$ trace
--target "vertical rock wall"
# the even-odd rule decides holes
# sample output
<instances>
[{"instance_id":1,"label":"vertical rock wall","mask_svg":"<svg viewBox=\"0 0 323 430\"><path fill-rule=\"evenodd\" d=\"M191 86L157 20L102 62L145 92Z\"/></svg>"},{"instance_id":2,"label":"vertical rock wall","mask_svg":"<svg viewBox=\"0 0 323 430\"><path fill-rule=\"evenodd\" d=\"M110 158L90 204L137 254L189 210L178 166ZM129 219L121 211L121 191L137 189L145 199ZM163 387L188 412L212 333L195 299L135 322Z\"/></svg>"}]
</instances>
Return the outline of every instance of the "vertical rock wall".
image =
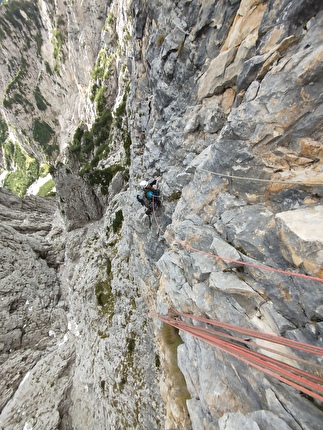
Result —
<instances>
[{"instance_id":1,"label":"vertical rock wall","mask_svg":"<svg viewBox=\"0 0 323 430\"><path fill-rule=\"evenodd\" d=\"M154 311L166 315L168 307L322 346L322 304L321 283L215 259L197 251L315 276L322 276L322 91L322 2L288 0L154 1L90 2L39 2L38 20L32 20L34 9L19 9L14 24L7 24L2 51L2 115L8 124L11 136L41 159L45 151L34 138L35 119L50 126L55 133L47 143L55 152L51 159L58 191L57 202L30 197L22 201L5 192L1 196L1 258L3 262L1 281L2 306L1 359L3 374L0 427L7 429L206 429L320 429L322 420L321 405L292 388L185 334L169 330L156 319ZM163 203L156 217L148 218L136 198L141 180L159 176ZM103 125L106 142L99 162L93 162L98 152L88 150L86 138L92 127L96 130L104 108L111 111ZM30 33L30 46L25 45L20 35ZM47 107L34 97L40 92ZM30 53L27 66L23 50ZM71 141L73 151L64 151Z\"/></svg>"},{"instance_id":2,"label":"vertical rock wall","mask_svg":"<svg viewBox=\"0 0 323 430\"><path fill-rule=\"evenodd\" d=\"M156 2L152 5L133 1L133 14L137 21L133 89L135 104L133 110L133 185L142 177L161 175L163 206L146 239L141 231L142 214L132 215L133 227L141 249L143 239L147 245L145 254L156 260L159 276L157 311L165 313L170 305L179 310L316 344L322 345L321 309L322 305L321 283L246 267L238 269L190 249L281 269L322 276L320 203L323 191L321 150L322 68L322 8L318 1L298 2L224 1L220 2ZM185 378L191 398L187 403L192 429L231 428L320 428L321 410L295 391L182 333L184 344L178 348L178 361ZM179 414L180 398L169 380L163 392L167 407L166 427L187 428L185 413ZM149 283L149 268L142 272L142 263L135 262L137 282ZM165 249L160 259L155 249L156 240ZM160 233L166 229L167 237Z\"/></svg>"}]
</instances>

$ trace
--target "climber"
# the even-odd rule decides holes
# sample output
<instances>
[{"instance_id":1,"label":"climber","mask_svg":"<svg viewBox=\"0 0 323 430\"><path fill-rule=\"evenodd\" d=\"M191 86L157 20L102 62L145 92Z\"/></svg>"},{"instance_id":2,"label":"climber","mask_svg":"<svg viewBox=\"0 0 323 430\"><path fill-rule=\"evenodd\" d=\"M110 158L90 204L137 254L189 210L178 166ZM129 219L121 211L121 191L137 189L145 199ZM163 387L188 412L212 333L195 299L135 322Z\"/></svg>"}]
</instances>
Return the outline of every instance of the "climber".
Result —
<instances>
[{"instance_id":1,"label":"climber","mask_svg":"<svg viewBox=\"0 0 323 430\"><path fill-rule=\"evenodd\" d=\"M157 183L160 178L161 177L158 177L154 179L148 182L149 181L142 181L141 180L140 185L143 189L143 193L142 197L139 195L137 195L137 199L141 204L142 205L146 207L147 209L145 213L149 216L153 213L153 210L156 210L160 205L160 191L158 187Z\"/></svg>"}]
</instances>

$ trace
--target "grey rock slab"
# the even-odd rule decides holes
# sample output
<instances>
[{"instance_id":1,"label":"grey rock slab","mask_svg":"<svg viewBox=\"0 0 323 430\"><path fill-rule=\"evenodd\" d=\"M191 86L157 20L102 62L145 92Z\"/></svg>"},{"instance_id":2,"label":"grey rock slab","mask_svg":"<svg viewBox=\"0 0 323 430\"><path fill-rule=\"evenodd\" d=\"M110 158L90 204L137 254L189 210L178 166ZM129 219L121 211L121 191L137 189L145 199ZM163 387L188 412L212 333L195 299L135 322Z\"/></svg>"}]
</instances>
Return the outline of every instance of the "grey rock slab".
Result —
<instances>
[{"instance_id":1,"label":"grey rock slab","mask_svg":"<svg viewBox=\"0 0 323 430\"><path fill-rule=\"evenodd\" d=\"M305 268L319 276L323 276L323 252L322 248L323 242L323 206L315 206L302 208L291 211L281 212L276 215L277 225L279 235L284 246L283 250L285 257L289 261L297 266L304 265Z\"/></svg>"}]
</instances>

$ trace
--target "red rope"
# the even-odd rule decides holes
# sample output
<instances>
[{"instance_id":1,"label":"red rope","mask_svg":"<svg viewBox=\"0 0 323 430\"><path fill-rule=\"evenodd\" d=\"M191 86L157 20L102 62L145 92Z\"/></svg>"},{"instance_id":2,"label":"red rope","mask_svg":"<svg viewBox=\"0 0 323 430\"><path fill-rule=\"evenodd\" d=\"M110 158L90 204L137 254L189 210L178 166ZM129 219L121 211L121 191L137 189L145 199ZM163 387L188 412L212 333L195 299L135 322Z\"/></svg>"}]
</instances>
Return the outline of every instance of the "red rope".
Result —
<instances>
[{"instance_id":1,"label":"red rope","mask_svg":"<svg viewBox=\"0 0 323 430\"><path fill-rule=\"evenodd\" d=\"M223 351L264 372L301 391L323 402L323 387L319 384L323 384L323 379L317 376L304 371L275 359L242 347L231 342L217 338L212 331L186 323L180 320L174 320L168 317L157 315L162 321L190 334L199 339Z\"/></svg>"},{"instance_id":2,"label":"red rope","mask_svg":"<svg viewBox=\"0 0 323 430\"><path fill-rule=\"evenodd\" d=\"M259 345L254 342L249 342L245 341L240 338L222 333L216 332L207 328L195 326L185 322L158 315L158 318L164 322L184 331L205 342L233 356L275 378L323 402L323 378L320 377L258 352L252 351L232 342L248 343L248 344L301 362L317 366L316 364L292 355L282 353L271 348ZM316 355L323 356L323 348L284 338L280 336L263 333L254 330L241 328L228 323L224 323L172 310L174 314L193 319L214 326L224 328L269 342L275 343ZM259 269L321 282L323 282L323 278L297 273L282 270L237 260L206 252L193 247L183 241L178 240L172 237L160 227L156 215L154 202L153 198L153 211L156 224L158 228L163 234L165 238L169 237L184 248L218 259Z\"/></svg>"},{"instance_id":3,"label":"red rope","mask_svg":"<svg viewBox=\"0 0 323 430\"><path fill-rule=\"evenodd\" d=\"M213 330L212 334L216 337L227 339L231 341L235 341L245 345L249 347L252 346L256 348L270 352L292 360L297 361L301 363L315 367L321 370L322 366L320 365L288 353L276 350L276 349L265 346L262 344L257 343L250 340L245 340L242 338L221 332ZM199 327L200 331L206 332L210 329Z\"/></svg>"},{"instance_id":4,"label":"red rope","mask_svg":"<svg viewBox=\"0 0 323 430\"><path fill-rule=\"evenodd\" d=\"M176 310L171 308L170 311L176 315L193 319L200 322L227 329L252 337L268 341L274 343L283 345L292 348L300 350L316 355L323 356L323 348L305 343L281 337L273 334L269 334L255 330L245 328L237 326L232 324L206 318L201 317L191 314L180 312Z\"/></svg>"},{"instance_id":5,"label":"red rope","mask_svg":"<svg viewBox=\"0 0 323 430\"><path fill-rule=\"evenodd\" d=\"M211 253L205 252L207 251L200 250L191 246L184 241L179 240L170 236L169 233L164 231L159 224L156 216L154 204L154 198L153 200L153 212L155 221L158 228L164 236L166 240L167 236L168 237L175 242L181 245L182 247L207 256L238 264L238 265L242 265L259 269L269 271L286 275L291 276L298 277L323 283L323 278L318 277L304 274L300 273L296 273L279 269L273 268L268 266L255 264L237 260Z\"/></svg>"},{"instance_id":6,"label":"red rope","mask_svg":"<svg viewBox=\"0 0 323 430\"><path fill-rule=\"evenodd\" d=\"M198 327L180 320L176 320L158 315L162 321L188 333L205 342L267 374L274 377L298 390L323 402L323 378L320 377L258 352L252 351L232 342L247 342L239 338L221 333L216 333L212 330L202 327ZM218 327L224 328L269 342L271 342L304 351L313 354L323 356L323 348L317 347L277 336L258 332L254 330L241 328L228 323L220 323L217 321L191 315L172 310L174 314L186 317ZM209 253L190 246L186 243L172 238L175 242L179 243L183 247L202 254L220 259L261 269L322 282L322 278L280 270L261 265L252 264ZM154 201L153 199L153 211L156 224L159 230L164 234L165 238L169 235L161 229L156 216ZM278 354L281 353L273 349L257 345L254 341L248 344ZM292 359L308 363L310 362L289 354L280 354ZM317 364L310 363L312 366Z\"/></svg>"},{"instance_id":7,"label":"red rope","mask_svg":"<svg viewBox=\"0 0 323 430\"><path fill-rule=\"evenodd\" d=\"M226 344L227 344L229 339L229 345L232 345L232 341L236 340L241 341L241 339L233 337L226 335L222 336L222 334L217 333L206 328L201 327L197 327L191 324L186 323L178 319L178 327L182 329L185 327L185 331L189 331L193 333L197 330L198 334L200 334L206 338L213 339L219 339L215 341ZM253 351L247 350L248 355L256 357L265 358L267 362L274 364L279 363L279 366L293 373L295 373L314 380L323 384L323 379L320 377L302 370L283 362L266 355L258 353ZM246 349L239 345L235 345L242 353L246 353ZM290 358L297 360L298 357L290 355ZM260 346L256 344L249 341L249 345L255 344L258 348ZM224 336L227 340L220 339ZM280 352L275 351L276 355ZM311 362L307 361L308 364L312 364ZM248 344L248 342L244 343Z\"/></svg>"}]
</instances>

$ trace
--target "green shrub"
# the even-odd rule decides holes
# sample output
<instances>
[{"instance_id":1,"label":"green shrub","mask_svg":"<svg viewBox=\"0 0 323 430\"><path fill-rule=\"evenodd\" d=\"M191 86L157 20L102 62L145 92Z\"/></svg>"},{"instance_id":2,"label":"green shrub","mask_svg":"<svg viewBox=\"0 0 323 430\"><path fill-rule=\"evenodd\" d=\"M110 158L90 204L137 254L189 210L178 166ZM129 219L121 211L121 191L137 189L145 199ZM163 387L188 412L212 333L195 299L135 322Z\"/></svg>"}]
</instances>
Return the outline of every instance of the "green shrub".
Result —
<instances>
[{"instance_id":1,"label":"green shrub","mask_svg":"<svg viewBox=\"0 0 323 430\"><path fill-rule=\"evenodd\" d=\"M98 165L99 161L108 155L109 149L108 140L110 136L110 132L112 121L112 116L110 108L105 108L96 119L90 131L84 130L81 124L76 130L73 139L73 141L69 148L69 151L74 154L82 166L79 173L82 175L89 172Z\"/></svg>"},{"instance_id":2,"label":"green shrub","mask_svg":"<svg viewBox=\"0 0 323 430\"><path fill-rule=\"evenodd\" d=\"M172 202L180 199L181 197L181 193L182 195L181 191L175 191L168 197L167 201L170 202Z\"/></svg>"},{"instance_id":3,"label":"green shrub","mask_svg":"<svg viewBox=\"0 0 323 430\"><path fill-rule=\"evenodd\" d=\"M9 96L10 91L15 87L18 87L19 89L19 84L21 80L26 74L27 68L26 69L27 64L25 59L22 56L21 61L18 70L13 79L7 86L5 90L5 95Z\"/></svg>"},{"instance_id":4,"label":"green shrub","mask_svg":"<svg viewBox=\"0 0 323 430\"><path fill-rule=\"evenodd\" d=\"M128 167L131 163L131 143L132 145L130 134L129 132L126 132L125 136L124 134L124 138L123 142L126 158L126 164Z\"/></svg>"},{"instance_id":5,"label":"green shrub","mask_svg":"<svg viewBox=\"0 0 323 430\"><path fill-rule=\"evenodd\" d=\"M5 169L9 171L10 169L11 171L11 165L13 165L14 153L14 145L11 141L7 141L2 144L4 160L5 164Z\"/></svg>"},{"instance_id":6,"label":"green shrub","mask_svg":"<svg viewBox=\"0 0 323 430\"><path fill-rule=\"evenodd\" d=\"M46 60L45 63L46 73L50 76L54 75L53 74L53 72L48 62Z\"/></svg>"},{"instance_id":7,"label":"green shrub","mask_svg":"<svg viewBox=\"0 0 323 430\"><path fill-rule=\"evenodd\" d=\"M110 11L106 20L106 24L110 26L113 26L115 23L116 19L112 11Z\"/></svg>"},{"instance_id":8,"label":"green shrub","mask_svg":"<svg viewBox=\"0 0 323 430\"><path fill-rule=\"evenodd\" d=\"M2 145L6 140L8 136L8 128L7 124L4 119L3 120L0 116L0 148Z\"/></svg>"},{"instance_id":9,"label":"green shrub","mask_svg":"<svg viewBox=\"0 0 323 430\"><path fill-rule=\"evenodd\" d=\"M45 150L46 146L50 141L55 134L54 130L45 122L40 120L36 119L34 124L33 131L33 136L34 140L38 142L42 147Z\"/></svg>"},{"instance_id":10,"label":"green shrub","mask_svg":"<svg viewBox=\"0 0 323 430\"><path fill-rule=\"evenodd\" d=\"M121 230L122 224L124 219L122 210L118 210L115 215L115 219L114 217L112 228L113 228L113 232L116 233Z\"/></svg>"},{"instance_id":11,"label":"green shrub","mask_svg":"<svg viewBox=\"0 0 323 430\"><path fill-rule=\"evenodd\" d=\"M66 38L63 32L57 28L53 30L53 36L51 40L53 47L53 57L55 61L55 64L54 69L57 74L59 71L59 63L64 61L65 59L63 51L63 46L66 42Z\"/></svg>"},{"instance_id":12,"label":"green shrub","mask_svg":"<svg viewBox=\"0 0 323 430\"><path fill-rule=\"evenodd\" d=\"M107 87L105 86L101 86L103 87L95 87L97 88L94 100L95 100L96 104L97 110L99 114L103 112L106 106L107 102L106 96L105 94L107 90Z\"/></svg>"},{"instance_id":13,"label":"green shrub","mask_svg":"<svg viewBox=\"0 0 323 430\"><path fill-rule=\"evenodd\" d=\"M108 188L114 175L119 171L124 171L124 167L123 167L119 165L113 165L107 168L90 172L89 177L90 184L93 186L95 185L99 185L101 186L101 190L103 194L107 194L108 192Z\"/></svg>"},{"instance_id":14,"label":"green shrub","mask_svg":"<svg viewBox=\"0 0 323 430\"><path fill-rule=\"evenodd\" d=\"M16 170L7 174L4 180L4 187L10 190L17 195L21 197L24 196L29 186L38 178L39 172L39 165L38 161L34 158L28 156L20 147L17 143L13 145L8 142L6 145L6 151L5 149L7 167L12 167Z\"/></svg>"},{"instance_id":15,"label":"green shrub","mask_svg":"<svg viewBox=\"0 0 323 430\"><path fill-rule=\"evenodd\" d=\"M43 97L40 90L38 86L35 88L34 95L36 102L37 108L42 111L45 111L47 108L47 103Z\"/></svg>"}]
</instances>

